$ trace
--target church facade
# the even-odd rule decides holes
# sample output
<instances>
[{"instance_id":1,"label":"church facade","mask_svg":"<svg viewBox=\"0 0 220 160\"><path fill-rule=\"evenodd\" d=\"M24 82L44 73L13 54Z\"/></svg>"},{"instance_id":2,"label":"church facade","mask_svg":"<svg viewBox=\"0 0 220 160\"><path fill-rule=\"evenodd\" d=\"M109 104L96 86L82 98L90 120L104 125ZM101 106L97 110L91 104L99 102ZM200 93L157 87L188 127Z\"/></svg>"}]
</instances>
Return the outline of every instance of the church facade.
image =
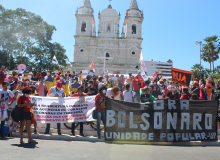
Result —
<instances>
[{"instance_id":1,"label":"church facade","mask_svg":"<svg viewBox=\"0 0 220 160\"><path fill-rule=\"evenodd\" d=\"M93 60L95 63L95 69L98 74L103 72L104 60L106 56L105 69L110 73L114 73L114 71L118 71L122 74L137 73L136 67L139 63L140 55L142 50L141 45L143 40L142 37L142 32L143 12L139 10L138 5L136 0L131 0L129 8L126 12L126 14L122 28L120 33L119 29L120 25L121 14L114 10L111 5L110 5L98 15L99 20L98 29L96 30L94 15L94 11L91 5L90 0L84 0L81 7L77 10L75 15L77 20L76 29L74 51L74 62L72 62L73 69L77 72L81 70L86 70Z\"/></svg>"}]
</instances>

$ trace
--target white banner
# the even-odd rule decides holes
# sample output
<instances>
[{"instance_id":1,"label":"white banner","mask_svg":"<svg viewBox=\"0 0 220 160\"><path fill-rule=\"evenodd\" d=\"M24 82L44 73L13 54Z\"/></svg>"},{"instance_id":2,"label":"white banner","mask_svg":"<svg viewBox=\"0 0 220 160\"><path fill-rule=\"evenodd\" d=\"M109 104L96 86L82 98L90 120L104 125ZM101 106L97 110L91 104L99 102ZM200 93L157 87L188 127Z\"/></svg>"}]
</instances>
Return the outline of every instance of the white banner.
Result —
<instances>
[{"instance_id":1,"label":"white banner","mask_svg":"<svg viewBox=\"0 0 220 160\"><path fill-rule=\"evenodd\" d=\"M37 123L57 123L74 122L78 122L95 121L92 117L93 110L95 110L95 97L93 96L83 97L69 98L45 97L31 96L31 99L32 103L35 102L35 104L33 107L34 112L35 112Z\"/></svg>"},{"instance_id":2,"label":"white banner","mask_svg":"<svg viewBox=\"0 0 220 160\"><path fill-rule=\"evenodd\" d=\"M149 79L148 76L147 77L143 69L140 69L139 71L141 76L144 81L147 81Z\"/></svg>"}]
</instances>

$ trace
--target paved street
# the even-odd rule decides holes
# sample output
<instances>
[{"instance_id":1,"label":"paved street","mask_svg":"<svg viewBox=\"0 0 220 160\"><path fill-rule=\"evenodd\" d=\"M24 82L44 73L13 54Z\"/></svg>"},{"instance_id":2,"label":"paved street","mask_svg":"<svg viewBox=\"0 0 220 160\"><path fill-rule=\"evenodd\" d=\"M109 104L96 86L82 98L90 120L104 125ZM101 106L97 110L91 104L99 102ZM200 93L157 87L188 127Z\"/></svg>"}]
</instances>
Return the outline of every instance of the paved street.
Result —
<instances>
[{"instance_id":1,"label":"paved street","mask_svg":"<svg viewBox=\"0 0 220 160\"><path fill-rule=\"evenodd\" d=\"M128 159L161 160L167 160L165 159L174 160L182 160L189 159L198 160L205 159L215 160L219 159L220 155L220 146L172 146L150 145L131 145L113 144L109 144L102 142L94 142L72 141L64 141L46 140L42 140L38 139L39 144L35 145L33 144L29 144L19 145L19 138L12 138L14 139L0 140L0 153L1 157L5 160L13 159L20 160L28 160L33 159L41 160L72 159L77 159L75 160L84 159L109 160L122 159Z\"/></svg>"}]
</instances>

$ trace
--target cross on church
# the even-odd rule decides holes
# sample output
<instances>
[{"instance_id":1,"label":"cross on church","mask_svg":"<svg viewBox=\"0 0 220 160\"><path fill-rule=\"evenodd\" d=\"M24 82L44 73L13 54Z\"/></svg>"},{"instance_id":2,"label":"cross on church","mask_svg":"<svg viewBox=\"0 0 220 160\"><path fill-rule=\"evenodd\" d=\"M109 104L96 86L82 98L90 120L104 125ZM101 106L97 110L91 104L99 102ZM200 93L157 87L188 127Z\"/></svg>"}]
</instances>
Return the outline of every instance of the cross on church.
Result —
<instances>
[{"instance_id":1,"label":"cross on church","mask_svg":"<svg viewBox=\"0 0 220 160\"><path fill-rule=\"evenodd\" d=\"M113 59L114 58L110 58L108 57L107 59L106 54L105 52L103 57L98 57L96 58L103 59L104 59L103 70L103 76L105 76L105 71L106 59L109 60L109 59ZM112 0L108 0L110 1Z\"/></svg>"}]
</instances>

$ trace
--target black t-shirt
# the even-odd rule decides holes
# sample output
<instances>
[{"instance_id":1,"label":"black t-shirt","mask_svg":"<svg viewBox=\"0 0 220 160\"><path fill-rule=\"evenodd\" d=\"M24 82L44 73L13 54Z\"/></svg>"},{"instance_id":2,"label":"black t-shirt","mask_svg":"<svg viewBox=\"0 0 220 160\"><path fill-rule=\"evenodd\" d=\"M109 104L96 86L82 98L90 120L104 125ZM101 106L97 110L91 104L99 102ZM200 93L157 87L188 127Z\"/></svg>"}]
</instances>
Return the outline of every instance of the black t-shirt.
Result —
<instances>
[{"instance_id":1,"label":"black t-shirt","mask_svg":"<svg viewBox=\"0 0 220 160\"><path fill-rule=\"evenodd\" d=\"M200 88L197 88L193 90L193 93L197 94L197 98L201 97L200 96Z\"/></svg>"},{"instance_id":2,"label":"black t-shirt","mask_svg":"<svg viewBox=\"0 0 220 160\"><path fill-rule=\"evenodd\" d=\"M214 94L214 99L220 99L220 88L213 88L212 90L212 94Z\"/></svg>"},{"instance_id":3,"label":"black t-shirt","mask_svg":"<svg viewBox=\"0 0 220 160\"><path fill-rule=\"evenodd\" d=\"M151 102L150 101L150 94L142 94L141 97L141 103Z\"/></svg>"},{"instance_id":4,"label":"black t-shirt","mask_svg":"<svg viewBox=\"0 0 220 160\"><path fill-rule=\"evenodd\" d=\"M158 98L158 95L162 95L161 94L160 90L157 89L160 89L159 86L155 85L157 86L152 86L152 95L156 98Z\"/></svg>"},{"instance_id":5,"label":"black t-shirt","mask_svg":"<svg viewBox=\"0 0 220 160\"><path fill-rule=\"evenodd\" d=\"M96 95L97 93L97 89L93 87L93 88L88 87L88 88L85 89L85 93L88 93L89 89L91 92L92 93L87 95Z\"/></svg>"},{"instance_id":6,"label":"black t-shirt","mask_svg":"<svg viewBox=\"0 0 220 160\"><path fill-rule=\"evenodd\" d=\"M36 71L32 71L32 72L34 76L34 79L37 73Z\"/></svg>"}]
</instances>

